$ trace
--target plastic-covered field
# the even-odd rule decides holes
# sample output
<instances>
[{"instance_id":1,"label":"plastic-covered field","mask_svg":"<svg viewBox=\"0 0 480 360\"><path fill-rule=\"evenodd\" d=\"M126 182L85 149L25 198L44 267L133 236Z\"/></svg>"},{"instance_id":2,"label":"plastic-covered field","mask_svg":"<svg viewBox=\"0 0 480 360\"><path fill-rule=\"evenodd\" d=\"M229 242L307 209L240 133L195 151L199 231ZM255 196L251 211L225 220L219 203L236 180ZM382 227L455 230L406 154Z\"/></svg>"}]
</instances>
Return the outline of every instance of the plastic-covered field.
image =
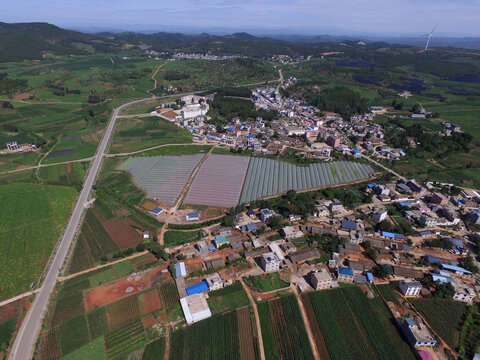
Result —
<instances>
[{"instance_id":1,"label":"plastic-covered field","mask_svg":"<svg viewBox=\"0 0 480 360\"><path fill-rule=\"evenodd\" d=\"M291 189L298 190L340 184L364 179L368 178L373 171L370 165L353 162L340 161L327 163L315 163L305 167L282 162L278 162L270 159L252 158L249 166L245 183L239 203L248 202L261 197L277 194Z\"/></svg>"},{"instance_id":2,"label":"plastic-covered field","mask_svg":"<svg viewBox=\"0 0 480 360\"><path fill-rule=\"evenodd\" d=\"M132 174L133 179L136 184L147 192L147 197L155 199L167 205L173 205L187 182L191 174L204 155L202 154L196 154L194 155L168 156L138 157L139 158L130 158L123 162L117 169L121 170L125 170Z\"/></svg>"},{"instance_id":3,"label":"plastic-covered field","mask_svg":"<svg viewBox=\"0 0 480 360\"><path fill-rule=\"evenodd\" d=\"M222 155L212 154L207 158L198 171L192 184L183 202L186 204L195 204L222 207L233 207L237 205L239 200L240 195L250 159L249 157Z\"/></svg>"}]
</instances>

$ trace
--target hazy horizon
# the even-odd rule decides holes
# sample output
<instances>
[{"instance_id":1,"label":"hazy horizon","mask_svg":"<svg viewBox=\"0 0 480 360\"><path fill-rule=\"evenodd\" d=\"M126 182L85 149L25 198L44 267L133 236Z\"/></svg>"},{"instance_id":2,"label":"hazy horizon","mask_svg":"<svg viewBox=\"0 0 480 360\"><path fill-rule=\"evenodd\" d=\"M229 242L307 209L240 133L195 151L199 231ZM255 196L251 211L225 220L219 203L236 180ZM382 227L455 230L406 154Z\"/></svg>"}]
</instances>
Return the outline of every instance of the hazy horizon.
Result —
<instances>
[{"instance_id":1,"label":"hazy horizon","mask_svg":"<svg viewBox=\"0 0 480 360\"><path fill-rule=\"evenodd\" d=\"M396 36L421 36L431 31L435 24L439 24L435 34L440 37L471 37L480 36L480 0L339 0L334 3L323 0L236 0L177 0L173 2L146 0L135 2L120 0L114 2L85 0L71 0L67 2L56 0L45 0L38 2L26 0L18 0L3 5L1 21L10 22L48 22L64 28L88 30L93 27L121 31L163 31L191 33L207 32L215 34L223 34L242 31L257 35L268 34L332 35L391 37Z\"/></svg>"}]
</instances>

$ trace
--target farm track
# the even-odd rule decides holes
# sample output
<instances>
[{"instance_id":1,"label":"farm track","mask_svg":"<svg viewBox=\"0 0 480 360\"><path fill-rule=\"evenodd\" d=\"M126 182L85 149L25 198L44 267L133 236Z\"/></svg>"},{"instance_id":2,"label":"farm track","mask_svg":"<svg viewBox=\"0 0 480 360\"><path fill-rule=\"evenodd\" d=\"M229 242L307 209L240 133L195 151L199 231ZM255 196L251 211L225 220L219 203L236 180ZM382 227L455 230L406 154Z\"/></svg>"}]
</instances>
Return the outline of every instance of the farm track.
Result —
<instances>
[{"instance_id":1,"label":"farm track","mask_svg":"<svg viewBox=\"0 0 480 360\"><path fill-rule=\"evenodd\" d=\"M301 315L302 316L305 327L313 354L315 359L321 359L319 353L316 343L314 333L313 335L311 324L301 297L296 286L292 284L290 287L295 295L298 303ZM314 319L311 320L314 321Z\"/></svg>"},{"instance_id":2,"label":"farm track","mask_svg":"<svg viewBox=\"0 0 480 360\"><path fill-rule=\"evenodd\" d=\"M94 157L88 157L90 158L85 158L81 159L66 161L57 163L47 164L41 164L33 166L23 168L19 169L5 171L1 173L2 175L24 171L38 169L44 167L48 167L52 166L65 164L79 162L91 161Z\"/></svg>"},{"instance_id":3,"label":"farm track","mask_svg":"<svg viewBox=\"0 0 480 360\"><path fill-rule=\"evenodd\" d=\"M240 278L240 283L241 281L242 286L248 297L253 309L255 317L256 327L258 339L258 344L259 350L260 360L266 360L265 354L262 334L260 320L257 306L248 286L245 284L242 278Z\"/></svg>"}]
</instances>

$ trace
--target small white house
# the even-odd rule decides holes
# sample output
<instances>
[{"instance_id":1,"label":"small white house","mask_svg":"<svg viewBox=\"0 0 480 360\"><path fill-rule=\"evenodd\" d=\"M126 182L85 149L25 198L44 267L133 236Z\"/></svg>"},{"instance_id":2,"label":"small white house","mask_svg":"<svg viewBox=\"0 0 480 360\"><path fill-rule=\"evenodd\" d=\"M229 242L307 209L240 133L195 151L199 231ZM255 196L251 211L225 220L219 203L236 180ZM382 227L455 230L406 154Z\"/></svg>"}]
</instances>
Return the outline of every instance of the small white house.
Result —
<instances>
[{"instance_id":1,"label":"small white house","mask_svg":"<svg viewBox=\"0 0 480 360\"><path fill-rule=\"evenodd\" d=\"M268 253L262 254L261 259L261 265L262 269L266 272L276 271L279 270L280 264L280 260L274 252L270 252Z\"/></svg>"},{"instance_id":2,"label":"small white house","mask_svg":"<svg viewBox=\"0 0 480 360\"><path fill-rule=\"evenodd\" d=\"M186 221L198 221L199 219L199 213L197 212L191 212L186 215Z\"/></svg>"},{"instance_id":3,"label":"small white house","mask_svg":"<svg viewBox=\"0 0 480 360\"><path fill-rule=\"evenodd\" d=\"M402 294L406 296L417 296L419 295L422 288L422 287L421 283L415 280L404 280L399 283L399 289Z\"/></svg>"}]
</instances>

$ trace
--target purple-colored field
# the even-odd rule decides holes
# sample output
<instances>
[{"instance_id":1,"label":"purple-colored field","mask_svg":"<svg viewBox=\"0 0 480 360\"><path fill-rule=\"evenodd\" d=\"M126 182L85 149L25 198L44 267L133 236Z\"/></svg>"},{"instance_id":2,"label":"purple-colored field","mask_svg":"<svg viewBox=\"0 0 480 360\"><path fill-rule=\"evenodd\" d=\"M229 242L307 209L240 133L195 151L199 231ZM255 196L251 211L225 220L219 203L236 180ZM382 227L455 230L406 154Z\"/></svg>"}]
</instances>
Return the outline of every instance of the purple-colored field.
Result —
<instances>
[{"instance_id":1,"label":"purple-colored field","mask_svg":"<svg viewBox=\"0 0 480 360\"><path fill-rule=\"evenodd\" d=\"M65 149L61 150L56 150L52 152L49 156L50 158L55 157L61 156L70 155L75 153L75 149Z\"/></svg>"},{"instance_id":2,"label":"purple-colored field","mask_svg":"<svg viewBox=\"0 0 480 360\"><path fill-rule=\"evenodd\" d=\"M248 157L211 154L205 161L200 168L183 202L186 204L192 204L212 206L229 208L237 205L244 181L250 158Z\"/></svg>"}]
</instances>

